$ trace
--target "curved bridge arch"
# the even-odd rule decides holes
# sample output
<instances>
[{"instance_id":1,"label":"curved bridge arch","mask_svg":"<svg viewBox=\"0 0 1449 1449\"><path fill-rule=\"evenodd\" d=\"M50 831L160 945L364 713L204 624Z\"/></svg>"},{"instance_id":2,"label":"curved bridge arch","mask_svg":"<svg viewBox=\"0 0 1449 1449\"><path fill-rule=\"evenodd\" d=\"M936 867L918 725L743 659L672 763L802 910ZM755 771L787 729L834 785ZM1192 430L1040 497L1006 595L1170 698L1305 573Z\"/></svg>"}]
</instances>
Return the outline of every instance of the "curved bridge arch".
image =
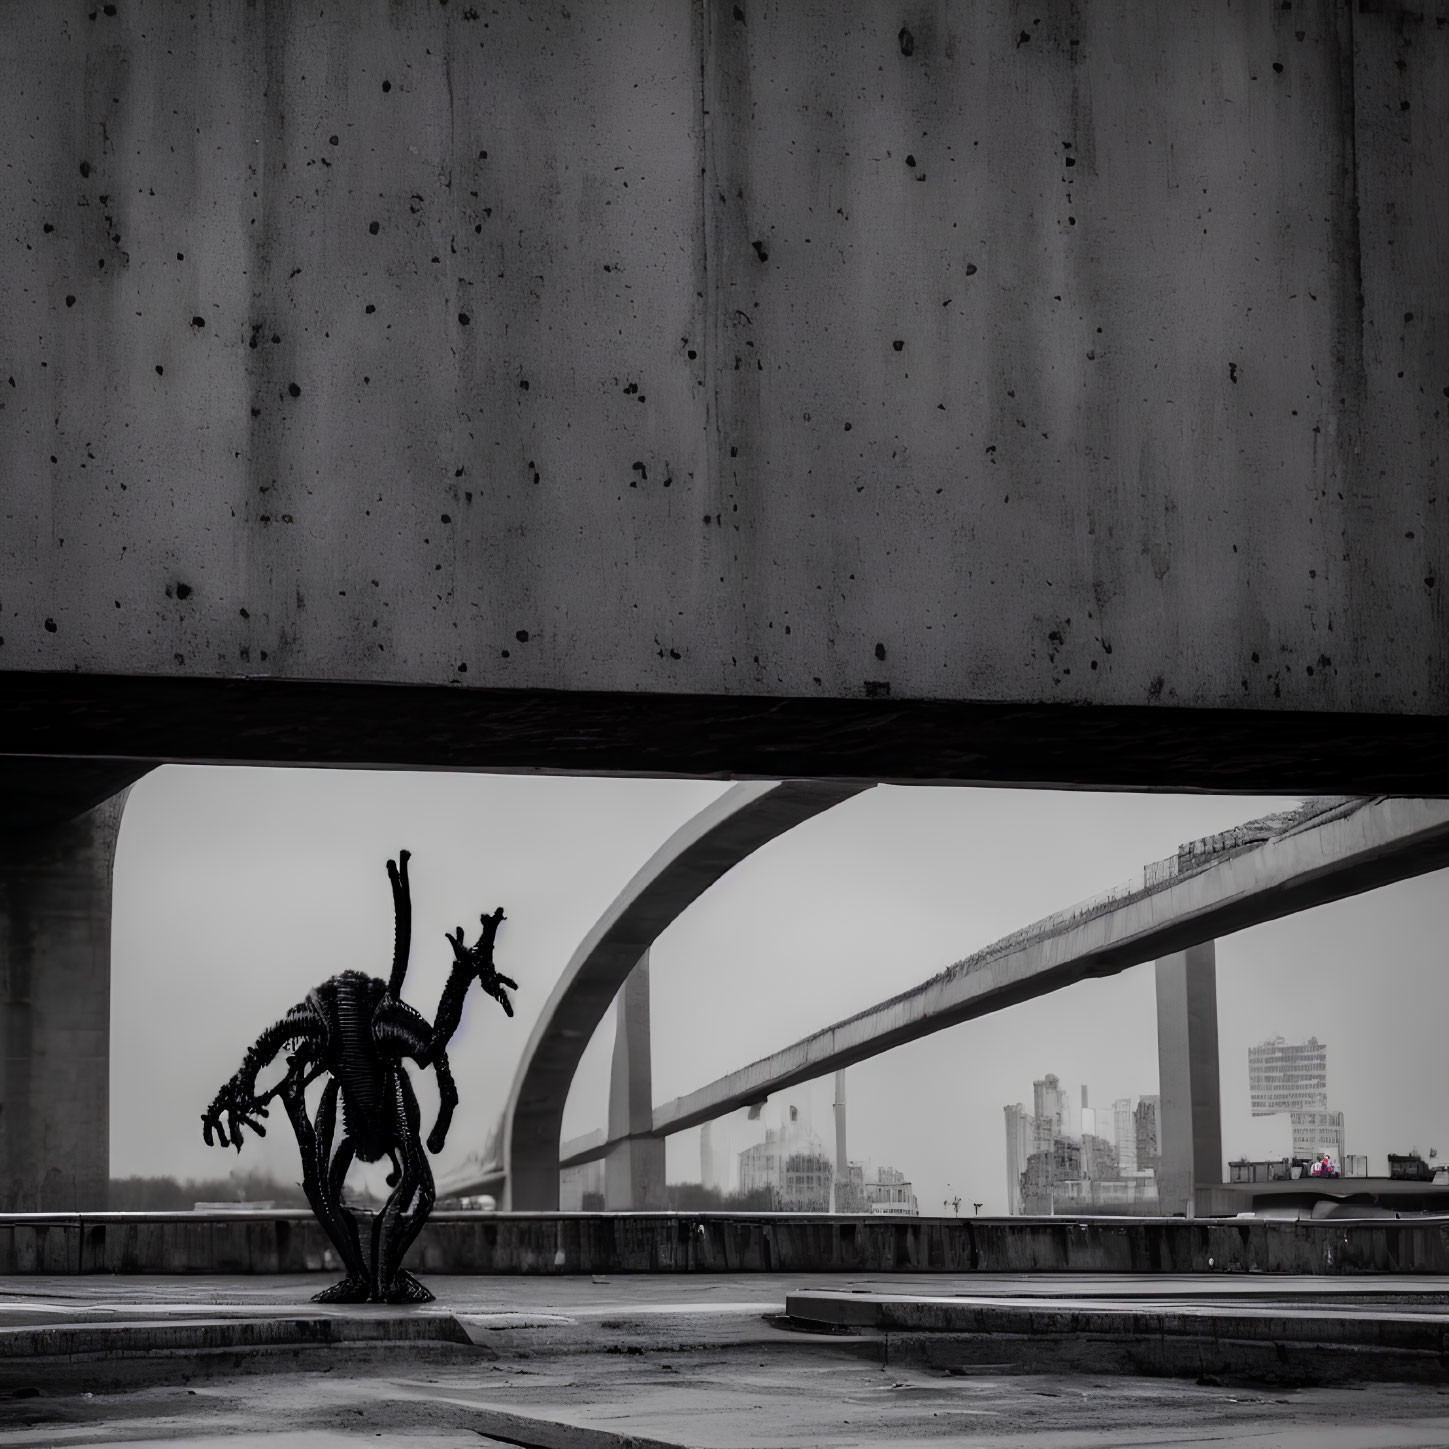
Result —
<instances>
[{"instance_id":1,"label":"curved bridge arch","mask_svg":"<svg viewBox=\"0 0 1449 1449\"><path fill-rule=\"evenodd\" d=\"M565 1100L584 1050L632 970L662 932L700 895L735 865L779 835L873 786L858 782L791 780L739 783L677 830L637 873L580 944L554 988L532 1032L513 1084L503 1120L504 1208L556 1212L559 1202L559 1148Z\"/></svg>"}]
</instances>

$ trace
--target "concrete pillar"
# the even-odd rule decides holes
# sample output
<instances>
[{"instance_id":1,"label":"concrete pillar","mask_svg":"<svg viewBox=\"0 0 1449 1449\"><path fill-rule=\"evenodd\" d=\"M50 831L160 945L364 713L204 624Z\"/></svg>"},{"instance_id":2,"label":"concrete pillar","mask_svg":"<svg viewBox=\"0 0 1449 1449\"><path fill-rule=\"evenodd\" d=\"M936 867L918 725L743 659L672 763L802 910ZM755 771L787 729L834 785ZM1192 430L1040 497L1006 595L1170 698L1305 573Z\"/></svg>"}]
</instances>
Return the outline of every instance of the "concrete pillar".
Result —
<instances>
[{"instance_id":1,"label":"concrete pillar","mask_svg":"<svg viewBox=\"0 0 1449 1449\"><path fill-rule=\"evenodd\" d=\"M627 979L617 1001L617 1018L609 1102L609 1137L617 1140L605 1159L605 1205L607 1211L638 1211L665 1209L665 1140L652 1136L652 1067L650 1030L649 953L645 952Z\"/></svg>"},{"instance_id":2,"label":"concrete pillar","mask_svg":"<svg viewBox=\"0 0 1449 1449\"><path fill-rule=\"evenodd\" d=\"M109 1029L112 864L126 791L66 822L6 833L0 840L0 1211L74 1211L106 1208L109 1176Z\"/></svg>"},{"instance_id":3,"label":"concrete pillar","mask_svg":"<svg viewBox=\"0 0 1449 1449\"><path fill-rule=\"evenodd\" d=\"M1221 1118L1214 941L1210 941L1156 961L1160 1106L1159 1127L1161 1162L1158 1174L1159 1197L1164 1214L1192 1212L1222 1180Z\"/></svg>"}]
</instances>

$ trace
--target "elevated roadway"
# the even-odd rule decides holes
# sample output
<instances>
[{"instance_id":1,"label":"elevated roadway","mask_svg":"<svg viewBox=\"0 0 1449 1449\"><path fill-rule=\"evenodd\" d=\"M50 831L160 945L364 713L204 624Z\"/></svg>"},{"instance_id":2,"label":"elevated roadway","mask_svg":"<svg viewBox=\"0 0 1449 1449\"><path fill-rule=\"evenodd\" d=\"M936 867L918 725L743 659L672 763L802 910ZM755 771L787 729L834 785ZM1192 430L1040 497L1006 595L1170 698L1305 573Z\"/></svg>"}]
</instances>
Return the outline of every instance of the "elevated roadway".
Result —
<instances>
[{"instance_id":1,"label":"elevated roadway","mask_svg":"<svg viewBox=\"0 0 1449 1449\"><path fill-rule=\"evenodd\" d=\"M951 1026L1094 977L1105 976L1250 926L1449 865L1449 801L1378 799L1320 803L1277 825L1270 837L1249 845L1230 834L1189 847L1116 892L1057 914L986 947L915 987L654 1109L653 1132L664 1135L686 1129ZM606 1137L564 1154L562 1166L581 1165L608 1152Z\"/></svg>"}]
</instances>

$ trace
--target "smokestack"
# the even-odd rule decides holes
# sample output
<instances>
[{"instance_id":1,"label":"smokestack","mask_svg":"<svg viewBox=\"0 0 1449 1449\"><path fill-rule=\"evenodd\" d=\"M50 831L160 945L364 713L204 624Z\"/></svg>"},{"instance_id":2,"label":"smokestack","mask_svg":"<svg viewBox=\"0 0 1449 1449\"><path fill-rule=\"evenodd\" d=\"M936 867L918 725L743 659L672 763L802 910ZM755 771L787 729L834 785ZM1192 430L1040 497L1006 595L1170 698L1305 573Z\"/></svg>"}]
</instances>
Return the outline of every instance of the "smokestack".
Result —
<instances>
[{"instance_id":1,"label":"smokestack","mask_svg":"<svg viewBox=\"0 0 1449 1449\"><path fill-rule=\"evenodd\" d=\"M834 1106L836 1141L836 1176L839 1181L848 1179L848 1168L846 1134L846 1116L845 1073L843 1069L838 1071L835 1076L835 1099Z\"/></svg>"}]
</instances>

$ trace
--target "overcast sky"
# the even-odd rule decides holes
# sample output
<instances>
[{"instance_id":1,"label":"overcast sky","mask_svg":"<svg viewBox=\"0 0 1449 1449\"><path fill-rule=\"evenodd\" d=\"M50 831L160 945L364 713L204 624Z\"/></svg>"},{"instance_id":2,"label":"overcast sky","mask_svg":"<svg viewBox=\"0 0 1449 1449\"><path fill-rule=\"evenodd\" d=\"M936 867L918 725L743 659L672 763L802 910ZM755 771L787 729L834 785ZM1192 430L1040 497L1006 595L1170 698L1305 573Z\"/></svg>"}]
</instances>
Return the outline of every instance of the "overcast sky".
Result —
<instances>
[{"instance_id":1,"label":"overcast sky","mask_svg":"<svg viewBox=\"0 0 1449 1449\"><path fill-rule=\"evenodd\" d=\"M137 783L127 803L116 860L112 992L112 1174L200 1177L257 1167L297 1180L297 1149L279 1112L265 1141L249 1140L241 1155L203 1147L198 1116L258 1033L327 976L350 967L387 976L393 918L384 862L402 846L413 851L414 947L405 996L431 1018L452 956L442 932L461 923L474 938L479 912L505 906L497 963L519 982L514 1020L474 991L451 1049L462 1100L438 1176L479 1148L499 1113L533 1021L578 942L628 880L670 833L729 786L712 782L164 766ZM804 824L734 869L664 934L651 956L655 1101L674 1097L915 983L1009 931L1124 880L1183 841L1297 802L1277 799L881 786ZM1449 892L1442 872L1219 940L1217 957L1225 1156L1270 1150L1274 1125L1248 1116L1247 1046L1271 1035L1328 1042L1330 1108L1346 1112L1347 1148L1383 1172L1385 1152L1449 1147L1438 1065L1448 998ZM1004 1104L1031 1101L1032 1079L1051 1071L1098 1106L1157 1089L1153 973L1150 964L947 1030L849 1070L850 1157L905 1170L927 1212L953 1194L1005 1210ZM604 1126L612 1013L588 1050L565 1113L566 1136ZM772 1103L767 1119L794 1101L830 1142L829 1080ZM699 1181L698 1130L669 1139L669 1179ZM739 1148L761 1134L737 1117L724 1130ZM418 1083L428 1124L435 1100L429 1076Z\"/></svg>"}]
</instances>

